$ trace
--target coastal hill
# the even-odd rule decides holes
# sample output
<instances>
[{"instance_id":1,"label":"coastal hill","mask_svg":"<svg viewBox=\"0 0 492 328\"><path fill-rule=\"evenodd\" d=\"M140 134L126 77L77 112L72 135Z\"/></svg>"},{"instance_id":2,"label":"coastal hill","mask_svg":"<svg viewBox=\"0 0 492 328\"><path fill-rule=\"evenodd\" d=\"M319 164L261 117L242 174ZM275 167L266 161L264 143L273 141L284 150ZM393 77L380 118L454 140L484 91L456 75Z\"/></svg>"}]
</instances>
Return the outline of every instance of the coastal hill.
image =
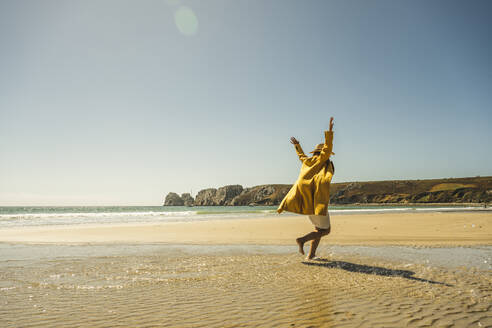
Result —
<instances>
[{"instance_id":1,"label":"coastal hill","mask_svg":"<svg viewBox=\"0 0 492 328\"><path fill-rule=\"evenodd\" d=\"M421 204L428 203L485 203L492 202L492 177L453 178L443 179L411 180L399 180L360 182L332 183L330 193L330 204L404 204L417 203ZM230 185L218 188L210 188L199 191L194 199L189 193L179 195L172 192L167 195L164 202L164 206L241 206L278 205L290 189L292 185L280 184L273 184L244 188L240 185Z\"/></svg>"}]
</instances>

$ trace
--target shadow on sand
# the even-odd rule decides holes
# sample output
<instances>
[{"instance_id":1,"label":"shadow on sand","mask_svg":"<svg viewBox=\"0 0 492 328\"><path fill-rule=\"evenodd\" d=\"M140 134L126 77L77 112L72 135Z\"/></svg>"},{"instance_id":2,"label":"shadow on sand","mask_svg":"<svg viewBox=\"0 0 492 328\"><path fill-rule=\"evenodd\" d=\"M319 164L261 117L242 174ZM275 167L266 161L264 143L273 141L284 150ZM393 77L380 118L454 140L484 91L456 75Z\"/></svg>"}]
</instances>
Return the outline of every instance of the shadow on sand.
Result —
<instances>
[{"instance_id":1,"label":"shadow on sand","mask_svg":"<svg viewBox=\"0 0 492 328\"><path fill-rule=\"evenodd\" d=\"M316 266L330 268L337 268L352 272L362 273L383 276L397 276L412 280L434 284L444 285L445 286L450 287L454 286L446 283L419 278L412 276L415 274L413 271L405 270L397 270L380 267L357 264L343 261L332 261L325 259L319 259L315 262L311 262L304 261L303 264L311 266Z\"/></svg>"}]
</instances>

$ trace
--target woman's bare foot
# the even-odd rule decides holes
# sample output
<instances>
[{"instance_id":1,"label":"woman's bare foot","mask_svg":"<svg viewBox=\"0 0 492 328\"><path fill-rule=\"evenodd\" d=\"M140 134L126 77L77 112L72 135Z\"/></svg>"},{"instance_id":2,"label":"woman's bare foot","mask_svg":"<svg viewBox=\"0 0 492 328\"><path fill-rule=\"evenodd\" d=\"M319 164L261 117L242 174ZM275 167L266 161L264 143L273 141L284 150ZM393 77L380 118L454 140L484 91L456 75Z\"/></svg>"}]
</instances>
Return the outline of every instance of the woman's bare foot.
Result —
<instances>
[{"instance_id":1,"label":"woman's bare foot","mask_svg":"<svg viewBox=\"0 0 492 328\"><path fill-rule=\"evenodd\" d=\"M299 247L299 251L303 256L305 253L303 249L304 241L303 243L302 238L298 238L297 237L296 242L297 243Z\"/></svg>"},{"instance_id":2,"label":"woman's bare foot","mask_svg":"<svg viewBox=\"0 0 492 328\"><path fill-rule=\"evenodd\" d=\"M313 255L309 254L306 256L306 260L312 260L316 258L316 255Z\"/></svg>"}]
</instances>

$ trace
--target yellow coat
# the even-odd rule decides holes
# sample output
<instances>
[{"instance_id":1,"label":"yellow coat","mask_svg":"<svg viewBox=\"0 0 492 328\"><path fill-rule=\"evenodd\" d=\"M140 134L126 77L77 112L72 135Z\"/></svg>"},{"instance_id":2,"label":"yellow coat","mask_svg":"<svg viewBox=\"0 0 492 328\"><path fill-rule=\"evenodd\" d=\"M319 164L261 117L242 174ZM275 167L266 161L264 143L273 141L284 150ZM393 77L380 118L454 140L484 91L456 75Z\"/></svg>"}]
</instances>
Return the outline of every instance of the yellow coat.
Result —
<instances>
[{"instance_id":1,"label":"yellow coat","mask_svg":"<svg viewBox=\"0 0 492 328\"><path fill-rule=\"evenodd\" d=\"M300 174L296 182L284 198L278 208L277 212L287 211L300 214L313 215L327 215L330 193L330 184L334 173L333 165L329 165L329 158L332 153L333 143L333 131L325 131L325 142L319 156L308 157L304 153L300 145L296 143L295 148L302 163Z\"/></svg>"}]
</instances>

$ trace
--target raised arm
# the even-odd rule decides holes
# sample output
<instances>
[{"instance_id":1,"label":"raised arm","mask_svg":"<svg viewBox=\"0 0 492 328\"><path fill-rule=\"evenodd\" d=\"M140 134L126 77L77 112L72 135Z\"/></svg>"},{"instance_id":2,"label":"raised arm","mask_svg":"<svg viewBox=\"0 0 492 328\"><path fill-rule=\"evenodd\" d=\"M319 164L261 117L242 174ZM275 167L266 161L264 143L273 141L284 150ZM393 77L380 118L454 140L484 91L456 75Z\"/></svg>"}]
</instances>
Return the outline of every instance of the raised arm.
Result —
<instances>
[{"instance_id":1,"label":"raised arm","mask_svg":"<svg viewBox=\"0 0 492 328\"><path fill-rule=\"evenodd\" d=\"M291 142L295 147L295 149L300 160L302 162L307 158L308 158L304 153L302 149L302 148L299 143L295 137L291 137Z\"/></svg>"},{"instance_id":2,"label":"raised arm","mask_svg":"<svg viewBox=\"0 0 492 328\"><path fill-rule=\"evenodd\" d=\"M330 156L335 153L332 153L333 147L333 131L334 121L333 117L330 117L329 131L325 131L325 142L320 154L320 161L324 161L328 160Z\"/></svg>"}]
</instances>

